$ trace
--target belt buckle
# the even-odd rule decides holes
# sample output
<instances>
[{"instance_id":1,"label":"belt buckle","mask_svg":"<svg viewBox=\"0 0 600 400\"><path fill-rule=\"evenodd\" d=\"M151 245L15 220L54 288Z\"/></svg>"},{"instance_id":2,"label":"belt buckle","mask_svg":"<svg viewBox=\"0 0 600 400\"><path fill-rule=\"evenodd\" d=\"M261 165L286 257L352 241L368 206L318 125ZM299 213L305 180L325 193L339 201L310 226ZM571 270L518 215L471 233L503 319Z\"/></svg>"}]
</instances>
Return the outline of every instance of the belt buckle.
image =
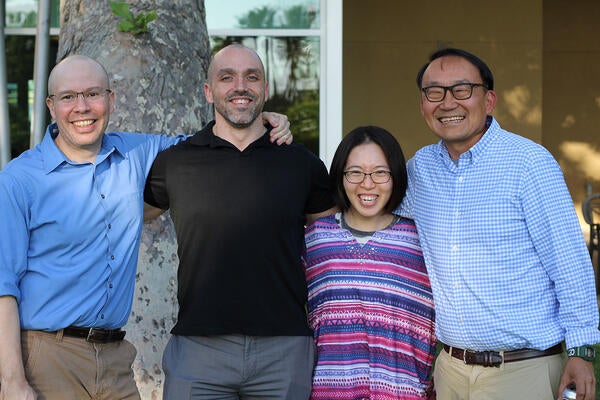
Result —
<instances>
[{"instance_id":1,"label":"belt buckle","mask_svg":"<svg viewBox=\"0 0 600 400\"><path fill-rule=\"evenodd\" d=\"M465 365L480 365L484 367L500 367L504 361L503 355L501 352L491 351L481 351L467 350L465 349L463 353L463 361ZM483 360L479 361L475 359L474 362L468 363L467 360L467 353L473 354L476 359L476 354L483 355Z\"/></svg>"},{"instance_id":2,"label":"belt buckle","mask_svg":"<svg viewBox=\"0 0 600 400\"><path fill-rule=\"evenodd\" d=\"M88 331L88 333L86 337L86 341L88 342L92 342L92 337L94 328L92 327L90 327Z\"/></svg>"},{"instance_id":3,"label":"belt buckle","mask_svg":"<svg viewBox=\"0 0 600 400\"><path fill-rule=\"evenodd\" d=\"M465 349L463 352L463 361L465 365L472 365L468 363L466 357L467 359L467 353L471 353L473 354L477 353L476 351Z\"/></svg>"}]
</instances>

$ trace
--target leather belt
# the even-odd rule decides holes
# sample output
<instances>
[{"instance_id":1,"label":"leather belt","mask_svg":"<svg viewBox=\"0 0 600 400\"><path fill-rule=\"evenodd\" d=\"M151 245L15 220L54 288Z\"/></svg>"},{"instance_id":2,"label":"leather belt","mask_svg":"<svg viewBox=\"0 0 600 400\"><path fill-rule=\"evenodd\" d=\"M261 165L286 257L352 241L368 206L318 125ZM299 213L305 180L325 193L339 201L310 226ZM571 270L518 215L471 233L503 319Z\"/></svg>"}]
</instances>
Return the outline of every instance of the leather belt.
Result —
<instances>
[{"instance_id":1,"label":"leather belt","mask_svg":"<svg viewBox=\"0 0 600 400\"><path fill-rule=\"evenodd\" d=\"M109 343L123 340L127 331L119 329L112 330L97 328L91 328L70 326L63 329L63 335L72 337L85 338L87 342L98 343Z\"/></svg>"},{"instance_id":2,"label":"leather belt","mask_svg":"<svg viewBox=\"0 0 600 400\"><path fill-rule=\"evenodd\" d=\"M462 360L466 365L478 365L486 367L498 367L504 362L514 362L529 359L553 355L559 354L563 352L562 342L545 350L523 349L502 352L496 351L481 351L465 350L458 348L449 346L445 344L443 346L444 350L449 353L452 357Z\"/></svg>"}]
</instances>

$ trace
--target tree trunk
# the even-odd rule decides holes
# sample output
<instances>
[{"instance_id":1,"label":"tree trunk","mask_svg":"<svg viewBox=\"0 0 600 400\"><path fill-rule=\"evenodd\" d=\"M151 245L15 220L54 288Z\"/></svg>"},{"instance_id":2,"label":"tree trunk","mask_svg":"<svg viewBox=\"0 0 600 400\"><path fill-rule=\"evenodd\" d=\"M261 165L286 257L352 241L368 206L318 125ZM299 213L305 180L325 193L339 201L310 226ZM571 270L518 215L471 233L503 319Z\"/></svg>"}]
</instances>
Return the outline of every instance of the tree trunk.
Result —
<instances>
[{"instance_id":1,"label":"tree trunk","mask_svg":"<svg viewBox=\"0 0 600 400\"><path fill-rule=\"evenodd\" d=\"M108 130L160 133L191 133L200 129L210 118L210 109L205 101L202 90L210 55L210 49L205 19L204 0L176 0L128 1L133 15L154 10L158 13L158 19L149 24L149 32L136 35L117 31L120 18L112 13L108 0L62 0L61 27L59 42L58 60L72 54L83 54L95 58L105 66L111 79L111 88L115 93L115 108ZM163 379L161 367L162 353L177 315L176 284L176 271L178 263L174 230L169 216L164 216L144 226L132 313L126 327L128 340L132 341L138 350L138 356L134 365L136 380L143 399L161 399Z\"/></svg>"}]
</instances>

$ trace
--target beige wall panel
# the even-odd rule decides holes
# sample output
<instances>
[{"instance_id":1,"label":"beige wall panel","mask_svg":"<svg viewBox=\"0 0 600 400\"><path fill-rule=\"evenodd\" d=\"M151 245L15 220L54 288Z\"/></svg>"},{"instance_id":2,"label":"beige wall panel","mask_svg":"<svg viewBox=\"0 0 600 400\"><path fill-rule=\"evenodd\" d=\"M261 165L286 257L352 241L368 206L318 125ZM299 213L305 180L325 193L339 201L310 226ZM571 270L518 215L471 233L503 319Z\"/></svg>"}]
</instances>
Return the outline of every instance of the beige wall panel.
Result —
<instances>
[{"instance_id":1,"label":"beige wall panel","mask_svg":"<svg viewBox=\"0 0 600 400\"><path fill-rule=\"evenodd\" d=\"M509 0L502 2L463 1L450 3L438 1L422 2L405 2L344 0L344 117L343 124L344 134L359 124L376 124L385 127L397 136L407 155L411 156L419 148L437 140L426 128L418 110L419 95L415 81L416 72L436 48L447 45L466 49L482 57L494 71L500 100L495 113L504 127L541 142L541 115L542 4L541 0L525 1Z\"/></svg>"},{"instance_id":2,"label":"beige wall panel","mask_svg":"<svg viewBox=\"0 0 600 400\"><path fill-rule=\"evenodd\" d=\"M579 212L580 204L584 197L586 183L591 183L594 192L600 192L600 23L600 0L584 1L580 0L567 3L556 0L546 1L544 3L544 71L543 84L544 90L543 143L555 156L562 166L566 180Z\"/></svg>"}]
</instances>

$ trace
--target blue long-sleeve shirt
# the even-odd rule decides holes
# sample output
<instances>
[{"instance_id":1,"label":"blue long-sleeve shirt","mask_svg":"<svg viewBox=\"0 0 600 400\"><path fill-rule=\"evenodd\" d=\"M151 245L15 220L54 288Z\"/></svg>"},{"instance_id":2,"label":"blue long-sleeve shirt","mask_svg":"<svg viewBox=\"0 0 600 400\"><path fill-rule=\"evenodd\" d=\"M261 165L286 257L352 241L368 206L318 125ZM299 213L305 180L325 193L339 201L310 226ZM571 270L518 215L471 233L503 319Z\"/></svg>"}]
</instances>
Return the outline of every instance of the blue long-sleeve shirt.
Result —
<instances>
[{"instance_id":1,"label":"blue long-sleeve shirt","mask_svg":"<svg viewBox=\"0 0 600 400\"><path fill-rule=\"evenodd\" d=\"M178 142L182 137L114 132L106 133L103 138L102 147L94 163L76 163L67 159L54 143L58 128L54 124L49 126L41 143L10 162L0 173L0 295L10 295L17 299L22 329L54 331L70 325L115 329L124 326L129 316L132 303L139 244L143 220L143 193L146 177L158 152Z\"/></svg>"},{"instance_id":2,"label":"blue long-sleeve shirt","mask_svg":"<svg viewBox=\"0 0 600 400\"><path fill-rule=\"evenodd\" d=\"M457 163L452 160L443 142L420 149L408 163L409 187L405 201L397 212L415 218L432 286L436 310L436 333L439 340L454 347L478 350L506 350L524 348L545 349L565 339L568 347L600 342L598 327L598 310L594 282L594 272L578 220L559 165L547 150L530 140L503 130L492 117L488 117L488 129L478 143L461 155Z\"/></svg>"}]
</instances>

